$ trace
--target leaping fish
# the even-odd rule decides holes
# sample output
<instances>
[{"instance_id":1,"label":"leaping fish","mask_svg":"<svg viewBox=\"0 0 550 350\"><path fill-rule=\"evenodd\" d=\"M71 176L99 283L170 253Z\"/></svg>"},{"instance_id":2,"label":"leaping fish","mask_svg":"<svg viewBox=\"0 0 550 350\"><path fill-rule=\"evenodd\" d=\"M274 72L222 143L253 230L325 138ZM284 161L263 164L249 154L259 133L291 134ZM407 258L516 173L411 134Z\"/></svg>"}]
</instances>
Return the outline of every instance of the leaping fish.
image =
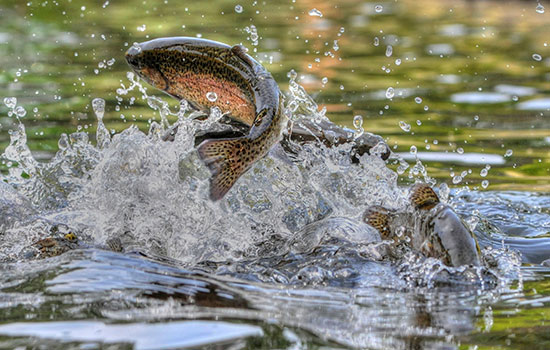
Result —
<instances>
[{"instance_id":1,"label":"leaping fish","mask_svg":"<svg viewBox=\"0 0 550 350\"><path fill-rule=\"evenodd\" d=\"M257 161L266 155L272 146L280 141L286 119L283 113L283 96L271 74L259 63L251 57L241 45L230 46L218 42L202 39L183 37L157 39L134 45L126 52L126 59L134 71L144 80L155 87L180 100L187 100L194 108L203 110L216 107L225 112L229 112L231 118L247 126L247 135L235 137L224 137L214 136L203 141L197 147L199 156L211 171L210 198L215 201L221 199L228 192L238 179L243 174Z\"/></svg>"}]
</instances>

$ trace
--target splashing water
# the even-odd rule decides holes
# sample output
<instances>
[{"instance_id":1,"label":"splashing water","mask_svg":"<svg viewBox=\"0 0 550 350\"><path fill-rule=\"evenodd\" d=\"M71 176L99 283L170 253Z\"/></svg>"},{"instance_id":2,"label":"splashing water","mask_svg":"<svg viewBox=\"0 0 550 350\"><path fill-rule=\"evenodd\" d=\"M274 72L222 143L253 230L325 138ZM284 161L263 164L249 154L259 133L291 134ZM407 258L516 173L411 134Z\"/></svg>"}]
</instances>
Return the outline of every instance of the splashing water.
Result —
<instances>
[{"instance_id":1,"label":"splashing water","mask_svg":"<svg viewBox=\"0 0 550 350\"><path fill-rule=\"evenodd\" d=\"M91 105L98 120L96 147L91 143L86 133L80 132L61 136L57 153L49 163L39 163L34 159L26 143L24 124L11 134L11 140L2 157L15 163L4 180L14 186L41 211L50 211L49 217L58 220L71 227L78 227L80 234L95 244L103 244L110 238L119 237L126 246L173 258L190 264L205 260L222 261L256 256L262 242L276 235L288 243L303 226L331 214L337 216L358 217L366 206L383 203L391 207L402 207L405 199L396 184L396 176L379 157L364 155L357 167L344 155L346 144L330 150L309 144L301 148L292 165L276 157L266 157L243 176L221 205L207 200L209 174L194 152L194 136L198 131L212 129L222 113L214 108L204 123L185 116L188 112L184 103L178 112L172 112L166 102L148 94L133 74L129 74L130 86L118 88L117 92L121 97L133 90L139 91L144 101L161 115L160 125L152 121L148 134L132 126L112 138L102 120L106 107L104 99L95 98ZM324 111L318 112L316 104L295 80L291 79L287 114L306 116L318 120L325 119ZM173 142L163 141L162 136L175 125L180 128ZM9 236L20 237L29 228L23 225L11 229ZM168 117L178 117L176 124L170 125Z\"/></svg>"},{"instance_id":2,"label":"splashing water","mask_svg":"<svg viewBox=\"0 0 550 350\"><path fill-rule=\"evenodd\" d=\"M81 290L91 290L96 305L107 305L97 312L112 320L168 320L194 317L178 299L191 295L199 308L201 293L210 288L218 294L208 294L208 300L231 308L202 308L201 317L244 319L274 320L352 347L404 348L403 335L433 337L455 333L456 320L450 323L439 311L430 312L437 320L437 326L417 328L415 317L408 317L414 296L402 291L421 289L430 294L433 289L464 287L510 293L509 283L518 279L520 262L516 254L493 248L482 252L489 266L476 268L450 268L435 259L407 253L395 263L387 259L387 245L372 228L360 222L366 206L379 205L398 210L408 210L407 191L397 186L397 176L410 166L400 157L397 173L387 167L381 158L364 154L355 165L349 157L350 146L345 144L330 148L315 144L294 145L296 154L281 157L277 146L242 177L222 201L214 203L208 199L209 173L194 151L195 134L220 127L221 110L213 109L205 120L199 120L184 101L175 112L163 99L148 94L135 75L128 73L129 85L117 89L117 100L135 91L149 107L160 114L160 122L151 122L147 133L134 126L112 136L103 122L104 112L111 107L101 98L92 99L91 106L98 120L95 146L84 131L60 136L58 151L49 162L37 162L27 144L25 128L21 122L10 134L10 143L1 156L9 165L7 174L0 174L0 209L11 218L0 225L0 260L21 262L25 277L54 272L60 276L48 282L50 292L80 297ZM83 246L105 247L114 239L119 239L124 255L94 249L68 252L39 265L25 259L29 256L28 247L54 232L75 232ZM325 114L297 81L297 74L291 71L285 111L291 123L300 123L300 117L316 121L326 120ZM418 159L409 172L409 178L436 184ZM112 289L121 290L124 307L109 304L102 293ZM133 301L133 289L142 290L150 305L144 308ZM364 134L361 116L355 116L353 134ZM393 327L361 337L365 328L379 328L386 323ZM380 314L388 304L399 306L395 316ZM207 272L207 278L178 269L174 266ZM132 252L137 252L169 265L138 259ZM449 188L442 184L439 192L444 201L448 200ZM458 321L462 328L472 327L470 317ZM94 282L98 270L110 282ZM215 278L237 278L237 282L219 282ZM293 285L280 291L271 284ZM73 309L68 313L80 319L86 318ZM462 304L467 293L453 296ZM161 301L163 294L170 295L169 302ZM244 281L264 282L262 287ZM414 301L421 309L425 303ZM351 294L338 288L350 288ZM38 322L32 327L45 327ZM175 291L171 283L180 285Z\"/></svg>"},{"instance_id":3,"label":"splashing water","mask_svg":"<svg viewBox=\"0 0 550 350\"><path fill-rule=\"evenodd\" d=\"M172 111L164 100L148 94L134 74L128 73L129 87L122 85L116 93L123 97L136 90L150 108L159 112L162 121L150 123L149 131L145 133L132 126L112 137L103 122L104 112L109 107L101 97L93 99L91 104L98 121L95 147L83 131L61 136L58 151L49 162L41 163L35 160L27 145L24 125L20 123L2 157L11 162L8 174L1 178L28 202L25 209L36 214L5 229L5 239L1 243L1 260L18 260L29 245L47 235L53 226L61 224L75 231L80 239L90 245L105 246L115 238L126 251L141 251L148 255L165 257L193 267L208 262L247 261L245 265L235 265L235 269L248 272L263 280L274 282L272 268L257 269L264 257L277 255L286 262L294 260L291 254L300 245L302 251L309 251L330 237L341 239L340 249L350 267L354 265L346 254L361 252L363 259L384 260L384 250L380 250L379 238L372 239L370 231L350 222L360 223L362 214L367 206L380 205L391 209L408 210L407 191L397 186L397 174L388 168L382 158L365 154L354 165L349 156L350 146L345 144L330 149L316 144L295 145L296 151L290 163L287 156L278 156L277 147L242 177L221 203L208 201L209 173L197 156L194 147L194 136L199 132L218 127L222 112L214 107L205 121L199 121L183 102L178 111ZM305 117L314 121L326 120L325 109L319 111L316 103L296 80L297 74L291 71L286 111L292 124ZM295 262L302 268L290 268L282 273L288 283L301 275L299 282L337 279L333 270L340 260L313 258ZM409 257L409 263L401 263L402 276L393 275L391 284L403 279L421 281L427 277L413 274L425 263L423 259ZM429 184L436 184L418 159L409 172L410 179L422 178ZM355 118L356 134L363 133L361 118ZM408 166L401 158L397 173L403 173ZM178 127L172 142L165 141L166 135ZM356 242L345 250L346 242Z\"/></svg>"}]
</instances>

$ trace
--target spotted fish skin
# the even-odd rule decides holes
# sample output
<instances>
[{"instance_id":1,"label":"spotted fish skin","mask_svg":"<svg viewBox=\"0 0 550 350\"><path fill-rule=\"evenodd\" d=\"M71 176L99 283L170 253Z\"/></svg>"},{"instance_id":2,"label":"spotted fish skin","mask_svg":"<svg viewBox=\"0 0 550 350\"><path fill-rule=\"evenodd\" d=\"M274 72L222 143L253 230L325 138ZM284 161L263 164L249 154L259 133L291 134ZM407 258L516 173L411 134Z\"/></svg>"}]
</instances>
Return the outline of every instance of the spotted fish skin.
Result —
<instances>
[{"instance_id":1,"label":"spotted fish skin","mask_svg":"<svg viewBox=\"0 0 550 350\"><path fill-rule=\"evenodd\" d=\"M410 192L411 192L410 197L411 204L417 209L422 210L429 210L433 208L440 203L439 198L433 189L429 186L425 184L416 184L411 187Z\"/></svg>"},{"instance_id":2,"label":"spotted fish skin","mask_svg":"<svg viewBox=\"0 0 550 350\"><path fill-rule=\"evenodd\" d=\"M210 199L219 200L225 195L243 173L247 171L254 163L266 155L270 148L280 140L286 120L282 112L283 97L275 81L269 72L245 52L244 47L237 45L232 47L225 44L203 39L180 37L156 39L133 46L126 54L126 59L135 72L146 81L155 87L180 100L186 100L196 109L209 109L217 106L222 112L228 112L231 118L247 126L248 133L241 137L222 138L214 137L203 141L197 148L199 155L211 172Z\"/></svg>"},{"instance_id":3,"label":"spotted fish skin","mask_svg":"<svg viewBox=\"0 0 550 350\"><path fill-rule=\"evenodd\" d=\"M381 206L372 206L367 208L363 215L363 221L369 225L377 229L383 239L387 239L391 238L390 218L392 214L390 210L385 208Z\"/></svg>"}]
</instances>

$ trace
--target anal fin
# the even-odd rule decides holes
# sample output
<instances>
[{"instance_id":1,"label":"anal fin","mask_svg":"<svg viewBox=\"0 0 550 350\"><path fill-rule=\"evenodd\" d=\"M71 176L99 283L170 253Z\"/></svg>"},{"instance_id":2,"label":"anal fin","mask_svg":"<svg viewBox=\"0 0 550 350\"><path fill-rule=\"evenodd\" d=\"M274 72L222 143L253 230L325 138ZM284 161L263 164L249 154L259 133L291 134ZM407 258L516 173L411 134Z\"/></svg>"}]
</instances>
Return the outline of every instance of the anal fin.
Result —
<instances>
[{"instance_id":1,"label":"anal fin","mask_svg":"<svg viewBox=\"0 0 550 350\"><path fill-rule=\"evenodd\" d=\"M249 140L245 138L230 138L226 139L209 139L202 142L197 149L200 157L211 172L210 195L211 200L216 201L222 198L231 188L242 174L250 167L253 162L248 149L248 144Z\"/></svg>"}]
</instances>

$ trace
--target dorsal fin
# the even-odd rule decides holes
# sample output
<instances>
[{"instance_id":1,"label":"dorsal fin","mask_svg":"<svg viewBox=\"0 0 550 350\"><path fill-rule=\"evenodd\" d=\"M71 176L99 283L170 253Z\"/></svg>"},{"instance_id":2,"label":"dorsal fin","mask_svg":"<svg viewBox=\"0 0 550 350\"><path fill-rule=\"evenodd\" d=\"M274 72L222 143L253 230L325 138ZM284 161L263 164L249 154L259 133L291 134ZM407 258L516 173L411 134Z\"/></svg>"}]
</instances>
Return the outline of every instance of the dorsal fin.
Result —
<instances>
[{"instance_id":1,"label":"dorsal fin","mask_svg":"<svg viewBox=\"0 0 550 350\"><path fill-rule=\"evenodd\" d=\"M241 45L235 45L231 47L231 51L234 55L238 57L252 69L256 68L255 67L255 64L250 57L250 56L247 55L247 51L245 47Z\"/></svg>"},{"instance_id":2,"label":"dorsal fin","mask_svg":"<svg viewBox=\"0 0 550 350\"><path fill-rule=\"evenodd\" d=\"M414 205L416 209L429 210L436 206L440 202L439 198L433 189L429 185L425 184L415 184L411 189L410 201Z\"/></svg>"}]
</instances>

